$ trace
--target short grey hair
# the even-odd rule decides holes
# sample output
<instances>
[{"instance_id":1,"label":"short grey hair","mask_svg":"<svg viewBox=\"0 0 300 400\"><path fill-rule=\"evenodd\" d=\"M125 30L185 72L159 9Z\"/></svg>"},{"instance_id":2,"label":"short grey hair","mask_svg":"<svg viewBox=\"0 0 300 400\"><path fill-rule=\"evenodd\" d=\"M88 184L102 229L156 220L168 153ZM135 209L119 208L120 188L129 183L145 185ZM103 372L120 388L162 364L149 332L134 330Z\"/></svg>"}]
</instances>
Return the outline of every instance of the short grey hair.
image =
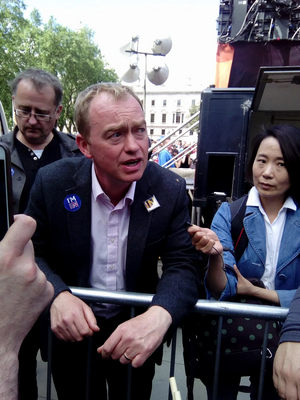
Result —
<instances>
[{"instance_id":1,"label":"short grey hair","mask_svg":"<svg viewBox=\"0 0 300 400\"><path fill-rule=\"evenodd\" d=\"M57 108L62 102L63 93L63 89L59 79L50 73L46 71L39 69L30 68L17 75L15 79L11 81L10 85L11 89L13 95L16 95L17 91L18 84L23 80L28 80L32 82L35 87L37 91L39 91L48 85L54 89L55 95L54 103Z\"/></svg>"},{"instance_id":2,"label":"short grey hair","mask_svg":"<svg viewBox=\"0 0 300 400\"><path fill-rule=\"evenodd\" d=\"M75 103L75 110L74 117L78 132L86 139L90 136L89 113L89 108L92 101L96 96L103 92L109 93L114 100L116 100L128 95L134 97L143 109L141 101L134 91L130 88L126 86L116 83L98 83L88 87L79 94Z\"/></svg>"}]
</instances>

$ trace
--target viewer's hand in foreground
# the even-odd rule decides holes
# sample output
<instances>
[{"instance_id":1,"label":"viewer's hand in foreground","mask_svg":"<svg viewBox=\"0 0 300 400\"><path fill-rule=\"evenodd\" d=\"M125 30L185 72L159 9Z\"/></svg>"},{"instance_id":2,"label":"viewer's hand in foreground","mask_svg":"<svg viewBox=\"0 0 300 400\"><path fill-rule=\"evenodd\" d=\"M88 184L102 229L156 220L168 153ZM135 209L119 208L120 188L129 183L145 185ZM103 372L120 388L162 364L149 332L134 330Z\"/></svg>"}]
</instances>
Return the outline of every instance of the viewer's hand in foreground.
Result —
<instances>
[{"instance_id":1,"label":"viewer's hand in foreground","mask_svg":"<svg viewBox=\"0 0 300 400\"><path fill-rule=\"evenodd\" d=\"M0 337L1 345L8 350L18 351L23 340L44 308L45 308L53 296L54 291L52 286L46 279L45 275L36 265L35 260L33 246L30 240L36 228L36 223L31 217L23 215L17 215L14 222L3 239L0 244L0 297L1 301L0 314Z\"/></svg>"},{"instance_id":2,"label":"viewer's hand in foreground","mask_svg":"<svg viewBox=\"0 0 300 400\"><path fill-rule=\"evenodd\" d=\"M68 291L64 291L57 296L53 302L50 309L51 319L51 328L55 335L61 340L74 342L83 340L85 337L92 336L94 332L98 332L99 330L96 319L91 309L88 305Z\"/></svg>"},{"instance_id":3,"label":"viewer's hand in foreground","mask_svg":"<svg viewBox=\"0 0 300 400\"><path fill-rule=\"evenodd\" d=\"M117 328L101 347L98 348L98 351L105 360L111 358L115 360L119 359L122 364L127 364L131 362L133 367L139 367L143 365L146 360L158 347L161 343L166 333L172 322L171 316L164 308L157 306L152 306L144 313L119 325ZM130 360L126 359L124 352L126 355Z\"/></svg>"}]
</instances>

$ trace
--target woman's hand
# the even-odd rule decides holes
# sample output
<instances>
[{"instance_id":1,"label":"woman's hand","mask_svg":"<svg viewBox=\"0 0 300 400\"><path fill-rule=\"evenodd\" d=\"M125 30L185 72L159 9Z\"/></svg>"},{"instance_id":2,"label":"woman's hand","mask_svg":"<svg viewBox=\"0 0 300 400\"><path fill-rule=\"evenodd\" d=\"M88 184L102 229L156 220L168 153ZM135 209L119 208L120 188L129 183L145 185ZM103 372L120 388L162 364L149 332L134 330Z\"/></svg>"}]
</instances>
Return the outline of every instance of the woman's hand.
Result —
<instances>
[{"instance_id":1,"label":"woman's hand","mask_svg":"<svg viewBox=\"0 0 300 400\"><path fill-rule=\"evenodd\" d=\"M196 248L198 250L204 253L209 255L209 263L206 278L206 283L207 287L211 292L214 298L219 298L227 283L227 278L226 274L223 270L223 247L219 240L219 239L215 232L207 228L202 228L196 225L192 225L188 230L188 231L192 238L192 243Z\"/></svg>"},{"instance_id":2,"label":"woman's hand","mask_svg":"<svg viewBox=\"0 0 300 400\"><path fill-rule=\"evenodd\" d=\"M188 230L189 233L192 238L192 243L197 250L201 251L206 254L213 255L221 255L222 257L223 251L223 247L220 242L218 237L215 232L210 229L206 228L202 228L196 225L192 225Z\"/></svg>"},{"instance_id":3,"label":"woman's hand","mask_svg":"<svg viewBox=\"0 0 300 400\"><path fill-rule=\"evenodd\" d=\"M237 275L238 280L237 287L237 294L240 295L255 295L255 294L257 287L252 284L249 280L243 277L243 276L238 269L236 265L234 265L234 269Z\"/></svg>"},{"instance_id":4,"label":"woman's hand","mask_svg":"<svg viewBox=\"0 0 300 400\"><path fill-rule=\"evenodd\" d=\"M276 291L275 290L271 290L253 285L249 280L243 277L243 276L235 265L234 264L234 269L237 275L238 280L237 289L237 294L239 295L243 295L254 296L263 300L266 300L270 302L274 303L274 305L280 305L280 303L278 295Z\"/></svg>"}]
</instances>

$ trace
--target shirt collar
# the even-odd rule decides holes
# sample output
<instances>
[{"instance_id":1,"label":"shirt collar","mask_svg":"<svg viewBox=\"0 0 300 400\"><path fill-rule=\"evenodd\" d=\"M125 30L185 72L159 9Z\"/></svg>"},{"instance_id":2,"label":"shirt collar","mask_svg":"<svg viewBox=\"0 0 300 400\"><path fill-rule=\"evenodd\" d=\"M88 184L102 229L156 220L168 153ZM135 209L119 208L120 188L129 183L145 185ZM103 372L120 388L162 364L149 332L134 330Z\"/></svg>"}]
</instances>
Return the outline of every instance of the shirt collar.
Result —
<instances>
[{"instance_id":1,"label":"shirt collar","mask_svg":"<svg viewBox=\"0 0 300 400\"><path fill-rule=\"evenodd\" d=\"M246 205L249 206L255 206L261 208L262 208L259 196L259 193L255 186L253 186L249 192L248 195L248 197ZM282 207L282 209L287 208L285 209L290 209L296 211L297 209L297 207L295 203L291 197L289 196L285 201Z\"/></svg>"},{"instance_id":2,"label":"shirt collar","mask_svg":"<svg viewBox=\"0 0 300 400\"><path fill-rule=\"evenodd\" d=\"M93 162L91 171L92 175L92 195L94 199L95 202L99 196L104 197L110 201L109 197L106 194L103 190L97 178L95 170L94 164ZM136 181L134 181L130 186L126 194L122 200L123 201L129 200L129 204L131 205L133 203L134 199L136 185Z\"/></svg>"}]
</instances>

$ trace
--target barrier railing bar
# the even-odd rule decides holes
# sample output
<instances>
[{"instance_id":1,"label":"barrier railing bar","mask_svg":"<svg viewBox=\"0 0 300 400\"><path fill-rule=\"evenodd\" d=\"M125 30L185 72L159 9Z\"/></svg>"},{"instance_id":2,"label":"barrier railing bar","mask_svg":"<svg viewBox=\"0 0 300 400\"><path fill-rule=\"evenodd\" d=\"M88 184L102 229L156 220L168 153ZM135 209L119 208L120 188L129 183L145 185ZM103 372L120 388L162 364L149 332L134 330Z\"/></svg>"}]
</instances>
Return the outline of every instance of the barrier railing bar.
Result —
<instances>
[{"instance_id":1,"label":"barrier railing bar","mask_svg":"<svg viewBox=\"0 0 300 400\"><path fill-rule=\"evenodd\" d=\"M198 300L193 310L194 312L198 312L210 314L226 316L253 317L260 319L284 321L286 317L288 312L288 308L272 306L262 305L245 304L230 302L223 301L205 300Z\"/></svg>"},{"instance_id":2,"label":"barrier railing bar","mask_svg":"<svg viewBox=\"0 0 300 400\"><path fill-rule=\"evenodd\" d=\"M135 307L140 306L147 307L149 306L154 295L140 293L116 291L105 291L96 289L88 288L80 288L70 287L70 289L74 295L80 297L82 300L96 302L102 302L119 305L130 306Z\"/></svg>"},{"instance_id":3,"label":"barrier railing bar","mask_svg":"<svg viewBox=\"0 0 300 400\"><path fill-rule=\"evenodd\" d=\"M203 313L226 316L254 317L260 319L284 321L288 312L288 308L272 306L245 304L222 301L204 300L198 300L192 311L194 312ZM139 306L148 307L154 295L130 292L123 292L105 291L101 290L70 287L73 294L87 301L93 301L137 307Z\"/></svg>"},{"instance_id":4,"label":"barrier railing bar","mask_svg":"<svg viewBox=\"0 0 300 400\"><path fill-rule=\"evenodd\" d=\"M288 312L288 308L228 302L224 302L211 300L198 300L192 311L196 313L211 314L219 316L215 366L214 371L213 400L217 399L218 382L220 357L221 353L221 342L223 317L230 316L256 318L265 320L265 326L262 350L262 356L258 396L258 400L262 400L264 377L264 372L266 360L269 323L270 320L284 321ZM88 303L99 302L122 305L131 307L131 318L135 317L135 307L149 307L152 301L153 295L147 294L128 292L102 291L104 290L70 287L72 293ZM49 326L48 343L48 357L47 380L47 399L51 399L52 337L51 329ZM170 369L170 377L174 376L176 351L176 331L172 341ZM132 367L130 363L128 370L127 400L130 400L131 390L131 379ZM87 400L89 397L89 385L87 385ZM87 371L87 383L89 380L90 371ZM169 400L171 394L169 389ZM90 355L89 353L87 361L89 360ZM88 368L90 368L90 363L88 363Z\"/></svg>"}]
</instances>

